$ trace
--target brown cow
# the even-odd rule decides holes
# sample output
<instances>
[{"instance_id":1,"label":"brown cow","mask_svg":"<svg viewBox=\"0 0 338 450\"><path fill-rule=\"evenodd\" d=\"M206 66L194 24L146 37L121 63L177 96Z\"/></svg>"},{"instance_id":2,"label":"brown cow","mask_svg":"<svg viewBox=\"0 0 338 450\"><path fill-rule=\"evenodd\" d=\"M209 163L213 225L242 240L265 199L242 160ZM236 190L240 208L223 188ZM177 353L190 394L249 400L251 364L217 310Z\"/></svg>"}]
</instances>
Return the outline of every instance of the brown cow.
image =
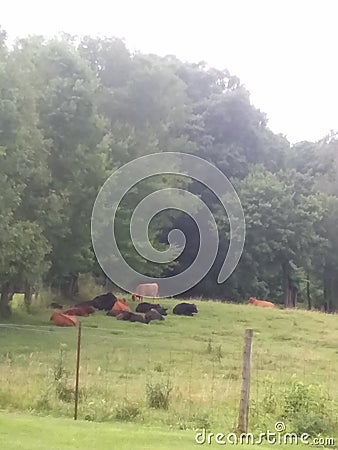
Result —
<instances>
[{"instance_id":1,"label":"brown cow","mask_svg":"<svg viewBox=\"0 0 338 450\"><path fill-rule=\"evenodd\" d=\"M268 301L261 300L258 300L258 299L254 297L250 297L249 302L251 304L256 305L254 306L270 307L274 308L277 306L273 303Z\"/></svg>"},{"instance_id":2,"label":"brown cow","mask_svg":"<svg viewBox=\"0 0 338 450\"><path fill-rule=\"evenodd\" d=\"M93 313L95 312L95 308L91 306L87 305L83 305L83 306L76 307L72 307L68 309L63 311L64 314L72 316L88 316Z\"/></svg>"},{"instance_id":3,"label":"brown cow","mask_svg":"<svg viewBox=\"0 0 338 450\"><path fill-rule=\"evenodd\" d=\"M135 300L137 299L140 300L144 297L147 297L154 298L158 297L158 284L156 283L149 283L147 284L139 284L136 289L136 292L133 294L132 299Z\"/></svg>"},{"instance_id":4,"label":"brown cow","mask_svg":"<svg viewBox=\"0 0 338 450\"><path fill-rule=\"evenodd\" d=\"M70 316L62 313L56 312L55 312L51 315L50 319L55 325L60 326L76 326L77 320L75 316Z\"/></svg>"},{"instance_id":5,"label":"brown cow","mask_svg":"<svg viewBox=\"0 0 338 450\"><path fill-rule=\"evenodd\" d=\"M106 314L109 316L118 316L120 313L125 312L130 312L130 306L129 308L127 301L126 303L126 299L122 298L123 299L118 299L114 304L114 305L111 310Z\"/></svg>"}]
</instances>

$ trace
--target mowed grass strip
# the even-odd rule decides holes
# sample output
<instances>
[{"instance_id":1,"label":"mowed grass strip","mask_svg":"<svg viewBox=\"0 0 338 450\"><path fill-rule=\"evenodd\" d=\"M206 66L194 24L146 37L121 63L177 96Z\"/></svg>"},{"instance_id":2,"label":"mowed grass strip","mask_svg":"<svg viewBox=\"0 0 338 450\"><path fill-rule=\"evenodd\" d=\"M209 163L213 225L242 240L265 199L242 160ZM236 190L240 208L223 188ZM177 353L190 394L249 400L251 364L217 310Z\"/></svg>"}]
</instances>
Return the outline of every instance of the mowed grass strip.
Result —
<instances>
[{"instance_id":1,"label":"mowed grass strip","mask_svg":"<svg viewBox=\"0 0 338 450\"><path fill-rule=\"evenodd\" d=\"M42 418L22 415L0 413L0 448L8 450L77 450L169 450L192 450L205 447L214 449L223 447L213 441L209 444L200 445L195 442L196 431L185 431L169 430L162 428L143 427L133 424L102 424L79 421L75 422L68 419ZM273 445L239 445L244 450L252 450L273 448ZM292 445L277 446L283 450L291 449ZM225 434L224 430L215 430L215 433L219 432ZM303 448L297 444L297 448Z\"/></svg>"}]
</instances>

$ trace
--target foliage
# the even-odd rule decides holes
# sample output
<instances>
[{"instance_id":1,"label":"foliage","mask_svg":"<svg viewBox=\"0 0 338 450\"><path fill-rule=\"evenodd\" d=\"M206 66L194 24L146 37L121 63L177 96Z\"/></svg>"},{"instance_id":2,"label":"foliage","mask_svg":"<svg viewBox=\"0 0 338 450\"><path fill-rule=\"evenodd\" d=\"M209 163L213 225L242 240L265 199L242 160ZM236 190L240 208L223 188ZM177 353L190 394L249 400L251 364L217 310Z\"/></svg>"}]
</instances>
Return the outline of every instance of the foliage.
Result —
<instances>
[{"instance_id":1,"label":"foliage","mask_svg":"<svg viewBox=\"0 0 338 450\"><path fill-rule=\"evenodd\" d=\"M330 402L326 396L324 396L320 386L308 384L298 381L294 381L286 391L284 399L284 404L283 419L288 420L292 423L293 429L297 434L307 433L311 436L315 436L334 432L334 420L331 415Z\"/></svg>"},{"instance_id":2,"label":"foliage","mask_svg":"<svg viewBox=\"0 0 338 450\"><path fill-rule=\"evenodd\" d=\"M150 408L161 409L168 410L170 403L170 395L173 388L169 380L165 383L155 383L155 384L148 382L146 386L146 395L148 404Z\"/></svg>"},{"instance_id":3,"label":"foliage","mask_svg":"<svg viewBox=\"0 0 338 450\"><path fill-rule=\"evenodd\" d=\"M204 279L186 294L240 301L254 295L290 305L287 300L291 289L296 290L297 300L331 311L337 309L338 249L336 228L338 206L338 140L335 131L317 142L302 142L291 146L285 137L275 134L269 129L267 115L251 104L249 93L237 76L208 66L203 62L195 64L181 61L174 56L163 57L130 52L122 40L111 37L76 37L65 35L52 39L36 36L18 40L12 47L6 46L6 33L0 29L0 245L1 315L10 314L10 300L14 291L25 291L28 302L31 290L44 284L62 296L72 298L79 294L78 280L81 274L103 276L92 249L90 223L93 204L101 186L115 170L135 158L159 152L176 151L200 156L219 168L234 184L242 203L246 219L246 243L240 263L231 278L221 285L217 285L217 276L229 246L229 226L226 213L206 187L195 181L173 176L155 177L138 184L125 197L116 216L116 230L122 255L138 271L152 277L167 276L183 272L195 259L199 244L198 228L190 216L171 210L158 214L149 225L149 239L156 249L165 250L168 246L167 235L172 228L180 228L187 237L186 248L173 263L157 264L145 260L131 244L129 228L131 216L137 204L151 192L168 187L181 187L200 197L216 217L220 234L219 252L214 265Z\"/></svg>"}]
</instances>

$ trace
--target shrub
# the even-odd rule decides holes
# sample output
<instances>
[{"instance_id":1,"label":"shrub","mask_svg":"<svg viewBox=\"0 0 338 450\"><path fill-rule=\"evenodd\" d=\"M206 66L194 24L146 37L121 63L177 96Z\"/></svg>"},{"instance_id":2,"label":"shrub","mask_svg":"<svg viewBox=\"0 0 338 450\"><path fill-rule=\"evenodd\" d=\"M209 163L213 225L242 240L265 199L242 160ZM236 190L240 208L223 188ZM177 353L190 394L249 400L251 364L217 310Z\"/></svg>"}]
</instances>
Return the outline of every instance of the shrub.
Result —
<instances>
[{"instance_id":1,"label":"shrub","mask_svg":"<svg viewBox=\"0 0 338 450\"><path fill-rule=\"evenodd\" d=\"M291 422L293 430L292 431L298 434L307 433L312 436L315 436L324 433L329 433L333 430L334 426L329 409L329 400L323 394L320 386L308 384L298 381L294 381L289 388L285 391L284 398L284 405L282 414L282 418Z\"/></svg>"},{"instance_id":2,"label":"shrub","mask_svg":"<svg viewBox=\"0 0 338 450\"><path fill-rule=\"evenodd\" d=\"M196 414L192 415L190 419L187 419L179 417L177 422L176 424L179 430L198 430L203 429L203 428L207 430L211 427L210 422L208 415L206 414L200 413L202 414Z\"/></svg>"},{"instance_id":3,"label":"shrub","mask_svg":"<svg viewBox=\"0 0 338 450\"><path fill-rule=\"evenodd\" d=\"M270 378L266 378L263 383L264 387L264 394L262 402L263 408L264 406L264 411L269 414L275 413L277 408L278 400L273 388L273 384L271 379Z\"/></svg>"},{"instance_id":4,"label":"shrub","mask_svg":"<svg viewBox=\"0 0 338 450\"><path fill-rule=\"evenodd\" d=\"M157 363L154 367L154 371L159 372L163 372L164 370L164 369L161 363Z\"/></svg>"},{"instance_id":5,"label":"shrub","mask_svg":"<svg viewBox=\"0 0 338 450\"><path fill-rule=\"evenodd\" d=\"M116 409L115 417L117 420L124 421L131 421L135 419L141 415L141 410L137 404L124 402L121 406L120 404Z\"/></svg>"},{"instance_id":6,"label":"shrub","mask_svg":"<svg viewBox=\"0 0 338 450\"><path fill-rule=\"evenodd\" d=\"M54 372L53 370L54 376L54 381L59 382L57 381L61 381L63 378L67 377L67 373L64 366L64 350L63 346L61 346L60 351L59 358L55 366L54 367Z\"/></svg>"},{"instance_id":7,"label":"shrub","mask_svg":"<svg viewBox=\"0 0 338 450\"><path fill-rule=\"evenodd\" d=\"M56 384L55 389L57 398L62 401L67 403L71 403L74 399L75 396L74 389L68 386L67 384L67 380L63 379L56 382Z\"/></svg>"},{"instance_id":8,"label":"shrub","mask_svg":"<svg viewBox=\"0 0 338 450\"><path fill-rule=\"evenodd\" d=\"M167 410L169 408L170 400L170 395L173 389L168 379L167 383L157 383L155 384L147 383L146 388L146 392L147 402L150 408L163 409Z\"/></svg>"}]
</instances>

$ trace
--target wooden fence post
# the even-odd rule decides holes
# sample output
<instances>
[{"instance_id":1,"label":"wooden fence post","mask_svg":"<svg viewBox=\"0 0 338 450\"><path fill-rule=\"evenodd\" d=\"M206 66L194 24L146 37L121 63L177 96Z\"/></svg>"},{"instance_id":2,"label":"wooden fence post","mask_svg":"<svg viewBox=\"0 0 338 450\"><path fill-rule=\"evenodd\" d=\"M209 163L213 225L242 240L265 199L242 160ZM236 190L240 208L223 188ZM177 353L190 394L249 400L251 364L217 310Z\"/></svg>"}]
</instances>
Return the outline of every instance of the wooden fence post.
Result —
<instances>
[{"instance_id":1,"label":"wooden fence post","mask_svg":"<svg viewBox=\"0 0 338 450\"><path fill-rule=\"evenodd\" d=\"M78 408L78 398L79 378L80 359L81 339L81 322L79 322L78 331L77 353L76 372L76 376L75 395L75 403L74 416L74 420L77 420Z\"/></svg>"},{"instance_id":2,"label":"wooden fence post","mask_svg":"<svg viewBox=\"0 0 338 450\"><path fill-rule=\"evenodd\" d=\"M250 388L251 368L252 341L253 337L253 329L246 329L245 332L243 354L242 381L241 393L239 410L238 425L237 430L238 434L247 433L248 429L249 409Z\"/></svg>"}]
</instances>

